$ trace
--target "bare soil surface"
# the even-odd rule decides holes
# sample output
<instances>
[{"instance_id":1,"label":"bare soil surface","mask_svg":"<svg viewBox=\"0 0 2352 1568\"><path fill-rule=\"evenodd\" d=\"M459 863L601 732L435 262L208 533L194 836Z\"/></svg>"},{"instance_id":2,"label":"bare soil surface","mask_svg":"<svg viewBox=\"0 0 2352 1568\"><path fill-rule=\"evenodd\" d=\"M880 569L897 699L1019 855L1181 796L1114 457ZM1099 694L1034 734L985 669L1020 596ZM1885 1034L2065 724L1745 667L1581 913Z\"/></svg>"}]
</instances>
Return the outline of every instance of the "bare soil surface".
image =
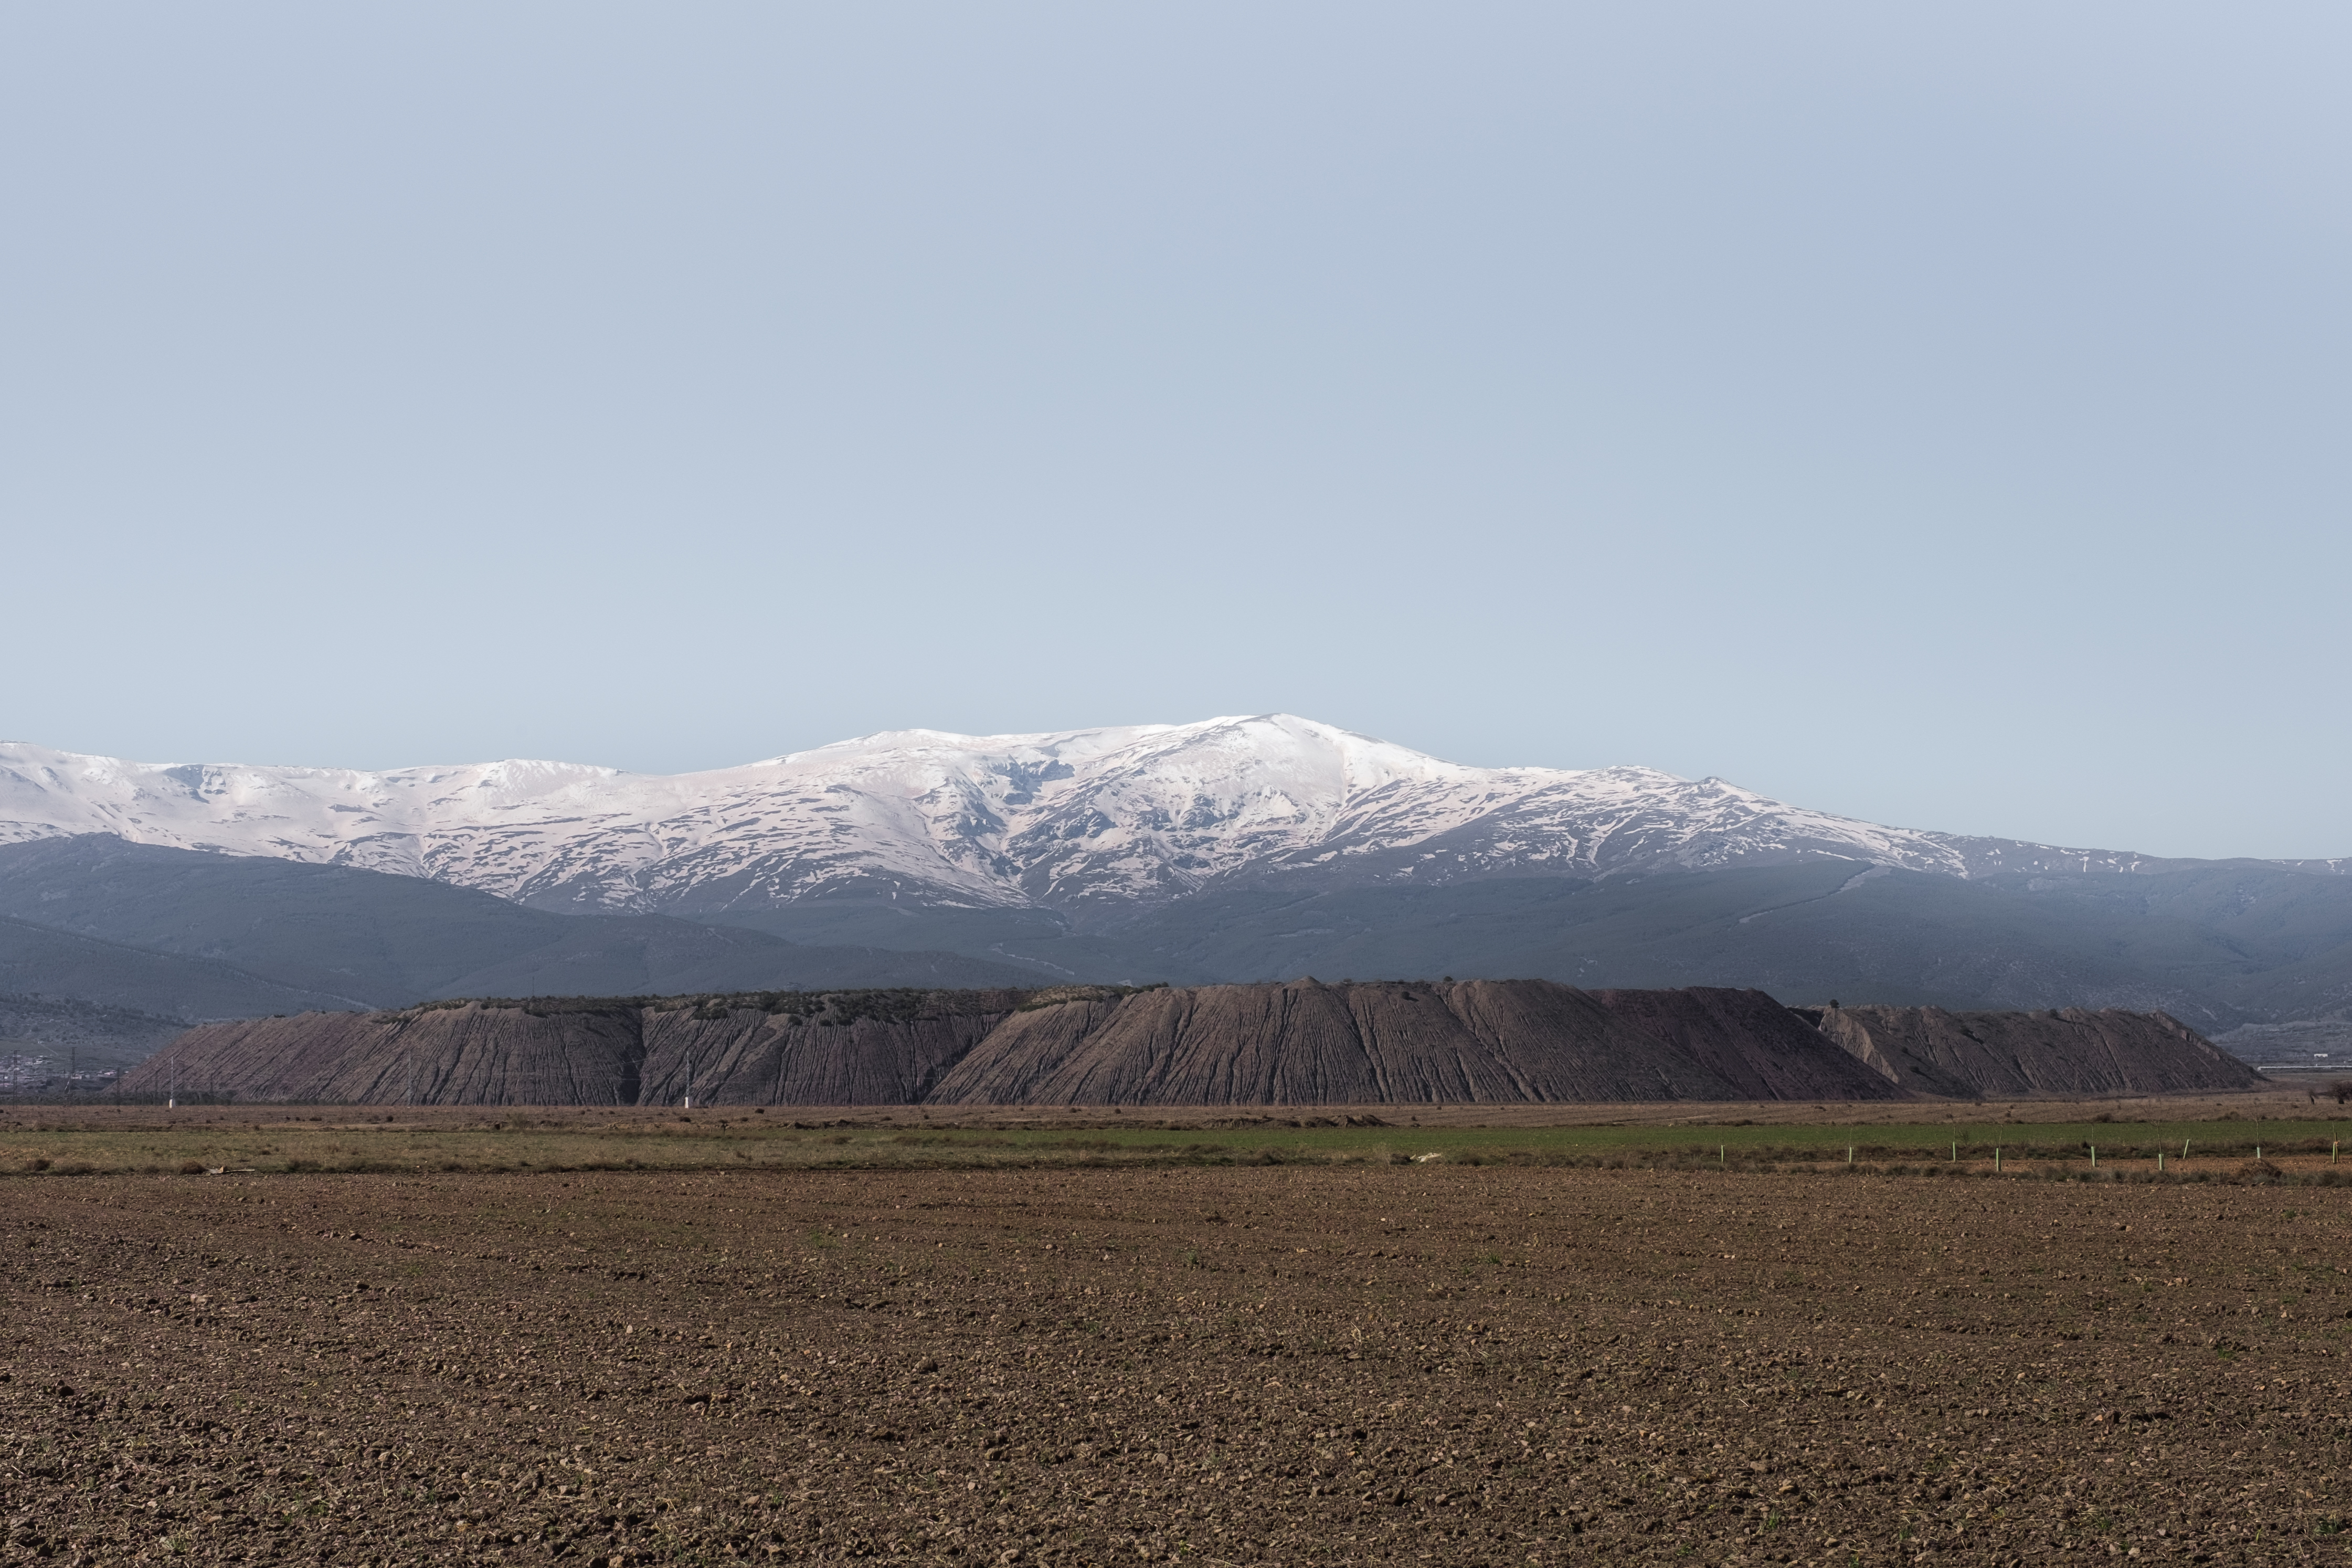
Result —
<instances>
[{"instance_id":1,"label":"bare soil surface","mask_svg":"<svg viewBox=\"0 0 2352 1568\"><path fill-rule=\"evenodd\" d=\"M1085 1170L37 1178L17 1184L1 1254L0 1561L255 1563L1745 1563L2337 1562L2344 1558L2352 1216L2344 1189L1436 1165Z\"/></svg>"},{"instance_id":2,"label":"bare soil surface","mask_svg":"<svg viewBox=\"0 0 2352 1568\"><path fill-rule=\"evenodd\" d=\"M1159 1108L1245 1103L1611 1103L1641 1100L1897 1100L1927 1095L2152 1093L2251 1088L2255 1071L2166 1015L2111 1010L1952 1014L1937 1008L1789 1009L1760 990L1712 987L1588 991L1549 980L1326 982L1307 980L1189 987L1063 986L1040 990L899 990L439 1001L390 1013L318 1012L238 1019L193 1027L121 1081L125 1093L398 1105L706 1105L1087 1104Z\"/></svg>"}]
</instances>

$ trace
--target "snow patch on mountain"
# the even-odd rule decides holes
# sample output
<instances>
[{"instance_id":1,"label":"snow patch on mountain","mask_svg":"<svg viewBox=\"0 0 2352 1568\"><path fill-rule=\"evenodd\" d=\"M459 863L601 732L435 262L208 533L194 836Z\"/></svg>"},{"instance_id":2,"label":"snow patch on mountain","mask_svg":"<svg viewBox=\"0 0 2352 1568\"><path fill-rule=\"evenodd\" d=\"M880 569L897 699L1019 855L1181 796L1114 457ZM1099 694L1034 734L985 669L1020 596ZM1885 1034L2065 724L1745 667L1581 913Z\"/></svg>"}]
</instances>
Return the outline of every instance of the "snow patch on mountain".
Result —
<instances>
[{"instance_id":1,"label":"snow patch on mountain","mask_svg":"<svg viewBox=\"0 0 2352 1568\"><path fill-rule=\"evenodd\" d=\"M1410 883L1500 874L1622 875L1826 856L1956 877L1999 869L2121 868L2137 858L1885 827L1792 806L1714 779L1691 781L1647 769L1473 769L1306 719L1281 715L982 738L921 730L886 732L710 773L650 776L580 764L523 760L380 772L224 764L146 763L0 743L0 843L62 834L109 833L133 842L352 866L448 881L544 908L706 914L855 892L982 908L1160 903L1236 875L1338 875Z\"/></svg>"}]
</instances>

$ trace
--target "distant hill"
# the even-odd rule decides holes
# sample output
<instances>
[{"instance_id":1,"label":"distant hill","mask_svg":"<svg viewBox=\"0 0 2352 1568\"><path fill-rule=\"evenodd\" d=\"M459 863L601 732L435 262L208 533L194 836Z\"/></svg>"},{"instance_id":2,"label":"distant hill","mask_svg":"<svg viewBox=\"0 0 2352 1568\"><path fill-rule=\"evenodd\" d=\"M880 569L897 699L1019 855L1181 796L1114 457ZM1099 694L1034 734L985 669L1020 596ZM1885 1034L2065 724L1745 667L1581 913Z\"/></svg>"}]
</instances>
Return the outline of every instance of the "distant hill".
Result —
<instances>
[{"instance_id":1,"label":"distant hill","mask_svg":"<svg viewBox=\"0 0 2352 1568\"><path fill-rule=\"evenodd\" d=\"M182 1020L83 1001L58 1000L0 992L0 1047L16 1058L12 1079L25 1093L64 1093L68 1074L79 1074L79 1090L92 1093L104 1087L101 1075L136 1064L182 1033L187 1025Z\"/></svg>"},{"instance_id":2,"label":"distant hill","mask_svg":"<svg viewBox=\"0 0 2352 1568\"><path fill-rule=\"evenodd\" d=\"M855 984L982 984L1034 982L1041 971L955 954L797 944L763 933L653 916L571 917L524 909L489 894L423 879L339 867L142 846L93 835L0 845L0 990L89 1001L185 1019L397 1006L452 992L628 994Z\"/></svg>"},{"instance_id":3,"label":"distant hill","mask_svg":"<svg viewBox=\"0 0 2352 1568\"><path fill-rule=\"evenodd\" d=\"M1062 987L1045 990L896 990L744 995L440 1003L393 1012L257 1019L195 1027L131 1076L125 1091L203 1090L249 1100L353 1103L654 1104L998 1104L1195 1105L1848 1100L2039 1092L2096 1093L2241 1088L2257 1080L2247 1068L2164 1015L2094 1014L2062 1022L2017 1015L1878 1018L1826 1032L1759 992L1706 988L1590 993L1549 981L1332 984L1307 979L1286 984L1181 988ZM1913 1050L1924 1051L1927 1074L1906 1070Z\"/></svg>"},{"instance_id":4,"label":"distant hill","mask_svg":"<svg viewBox=\"0 0 2352 1568\"><path fill-rule=\"evenodd\" d=\"M182 1021L355 1006L352 998L287 984L219 961L159 952L0 916L0 991L58 1002L73 1001Z\"/></svg>"},{"instance_id":5,"label":"distant hill","mask_svg":"<svg viewBox=\"0 0 2352 1568\"><path fill-rule=\"evenodd\" d=\"M1471 768L1291 715L1266 715L994 738L898 731L709 773L655 778L572 763L515 762L382 771L138 763L0 744L0 838L213 852L185 894L129 899L76 890L73 867L16 899L0 856L0 912L143 948L223 960L289 985L377 1000L481 991L638 991L758 984L1241 983L1309 973L1365 977L1527 975L1597 987L1733 986L1795 999L1979 1009L2159 1008L2202 1029L2352 1016L2352 879L2345 861L2194 861L1872 825L1650 769ZM641 925L553 931L520 913L610 921L667 917L799 943L796 952ZM265 866L384 875L476 898L472 904L272 878ZM247 867L231 900L221 864Z\"/></svg>"},{"instance_id":6,"label":"distant hill","mask_svg":"<svg viewBox=\"0 0 2352 1568\"><path fill-rule=\"evenodd\" d=\"M2158 871L1952 877L1841 861L1813 860L1617 879L1515 876L1420 887L1358 886L1329 889L1284 876L1234 880L1118 921L1074 921L1053 910L916 910L826 902L717 916L807 941L901 942L1017 956L1077 979L1193 984L1262 980L1305 972L1351 976L1528 974L1594 987L1752 986L1789 999L1865 1001L1960 1009L2160 1008L2208 1031L2263 1019L2344 1016L2352 1006L2352 878L2255 861L2196 864Z\"/></svg>"}]
</instances>

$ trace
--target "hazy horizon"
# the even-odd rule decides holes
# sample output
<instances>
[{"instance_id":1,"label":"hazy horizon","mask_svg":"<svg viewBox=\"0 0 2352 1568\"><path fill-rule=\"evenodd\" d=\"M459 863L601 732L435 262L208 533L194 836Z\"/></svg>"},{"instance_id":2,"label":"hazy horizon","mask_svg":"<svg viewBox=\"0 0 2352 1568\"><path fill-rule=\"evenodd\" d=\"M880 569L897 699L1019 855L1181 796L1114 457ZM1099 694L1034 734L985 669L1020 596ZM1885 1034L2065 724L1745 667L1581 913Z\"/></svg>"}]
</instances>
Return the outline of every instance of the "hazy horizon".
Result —
<instances>
[{"instance_id":1,"label":"hazy horizon","mask_svg":"<svg viewBox=\"0 0 2352 1568\"><path fill-rule=\"evenodd\" d=\"M0 186L12 212L0 511L13 585L0 731L40 745L128 758L373 768L530 756L665 773L727 766L894 728L995 735L1286 710L1475 766L1650 766L1891 826L2187 857L2352 855L2337 598L2352 558L2347 273L2352 110L2336 79L2352 19L2319 5L1986 5L1932 15L1843 4L1653 10L1524 5L1090 7L418 5L386 12L137 4L15 13L0 25Z\"/></svg>"}]
</instances>

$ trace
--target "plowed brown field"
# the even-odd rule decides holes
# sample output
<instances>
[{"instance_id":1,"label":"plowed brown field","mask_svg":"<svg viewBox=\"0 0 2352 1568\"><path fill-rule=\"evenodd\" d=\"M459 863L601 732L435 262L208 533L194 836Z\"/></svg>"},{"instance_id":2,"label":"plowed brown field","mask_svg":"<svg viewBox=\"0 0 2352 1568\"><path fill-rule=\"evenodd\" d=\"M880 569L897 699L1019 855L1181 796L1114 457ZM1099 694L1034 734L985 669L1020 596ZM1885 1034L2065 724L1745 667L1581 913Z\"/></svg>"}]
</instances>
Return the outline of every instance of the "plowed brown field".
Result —
<instances>
[{"instance_id":1,"label":"plowed brown field","mask_svg":"<svg viewBox=\"0 0 2352 1568\"><path fill-rule=\"evenodd\" d=\"M0 1481L6 1562L716 1563L1746 1563L2336 1562L2345 1558L2352 1223L2344 1189L1527 1168L1358 1166L1144 1170L14 1178L1 1270Z\"/></svg>"}]
</instances>

